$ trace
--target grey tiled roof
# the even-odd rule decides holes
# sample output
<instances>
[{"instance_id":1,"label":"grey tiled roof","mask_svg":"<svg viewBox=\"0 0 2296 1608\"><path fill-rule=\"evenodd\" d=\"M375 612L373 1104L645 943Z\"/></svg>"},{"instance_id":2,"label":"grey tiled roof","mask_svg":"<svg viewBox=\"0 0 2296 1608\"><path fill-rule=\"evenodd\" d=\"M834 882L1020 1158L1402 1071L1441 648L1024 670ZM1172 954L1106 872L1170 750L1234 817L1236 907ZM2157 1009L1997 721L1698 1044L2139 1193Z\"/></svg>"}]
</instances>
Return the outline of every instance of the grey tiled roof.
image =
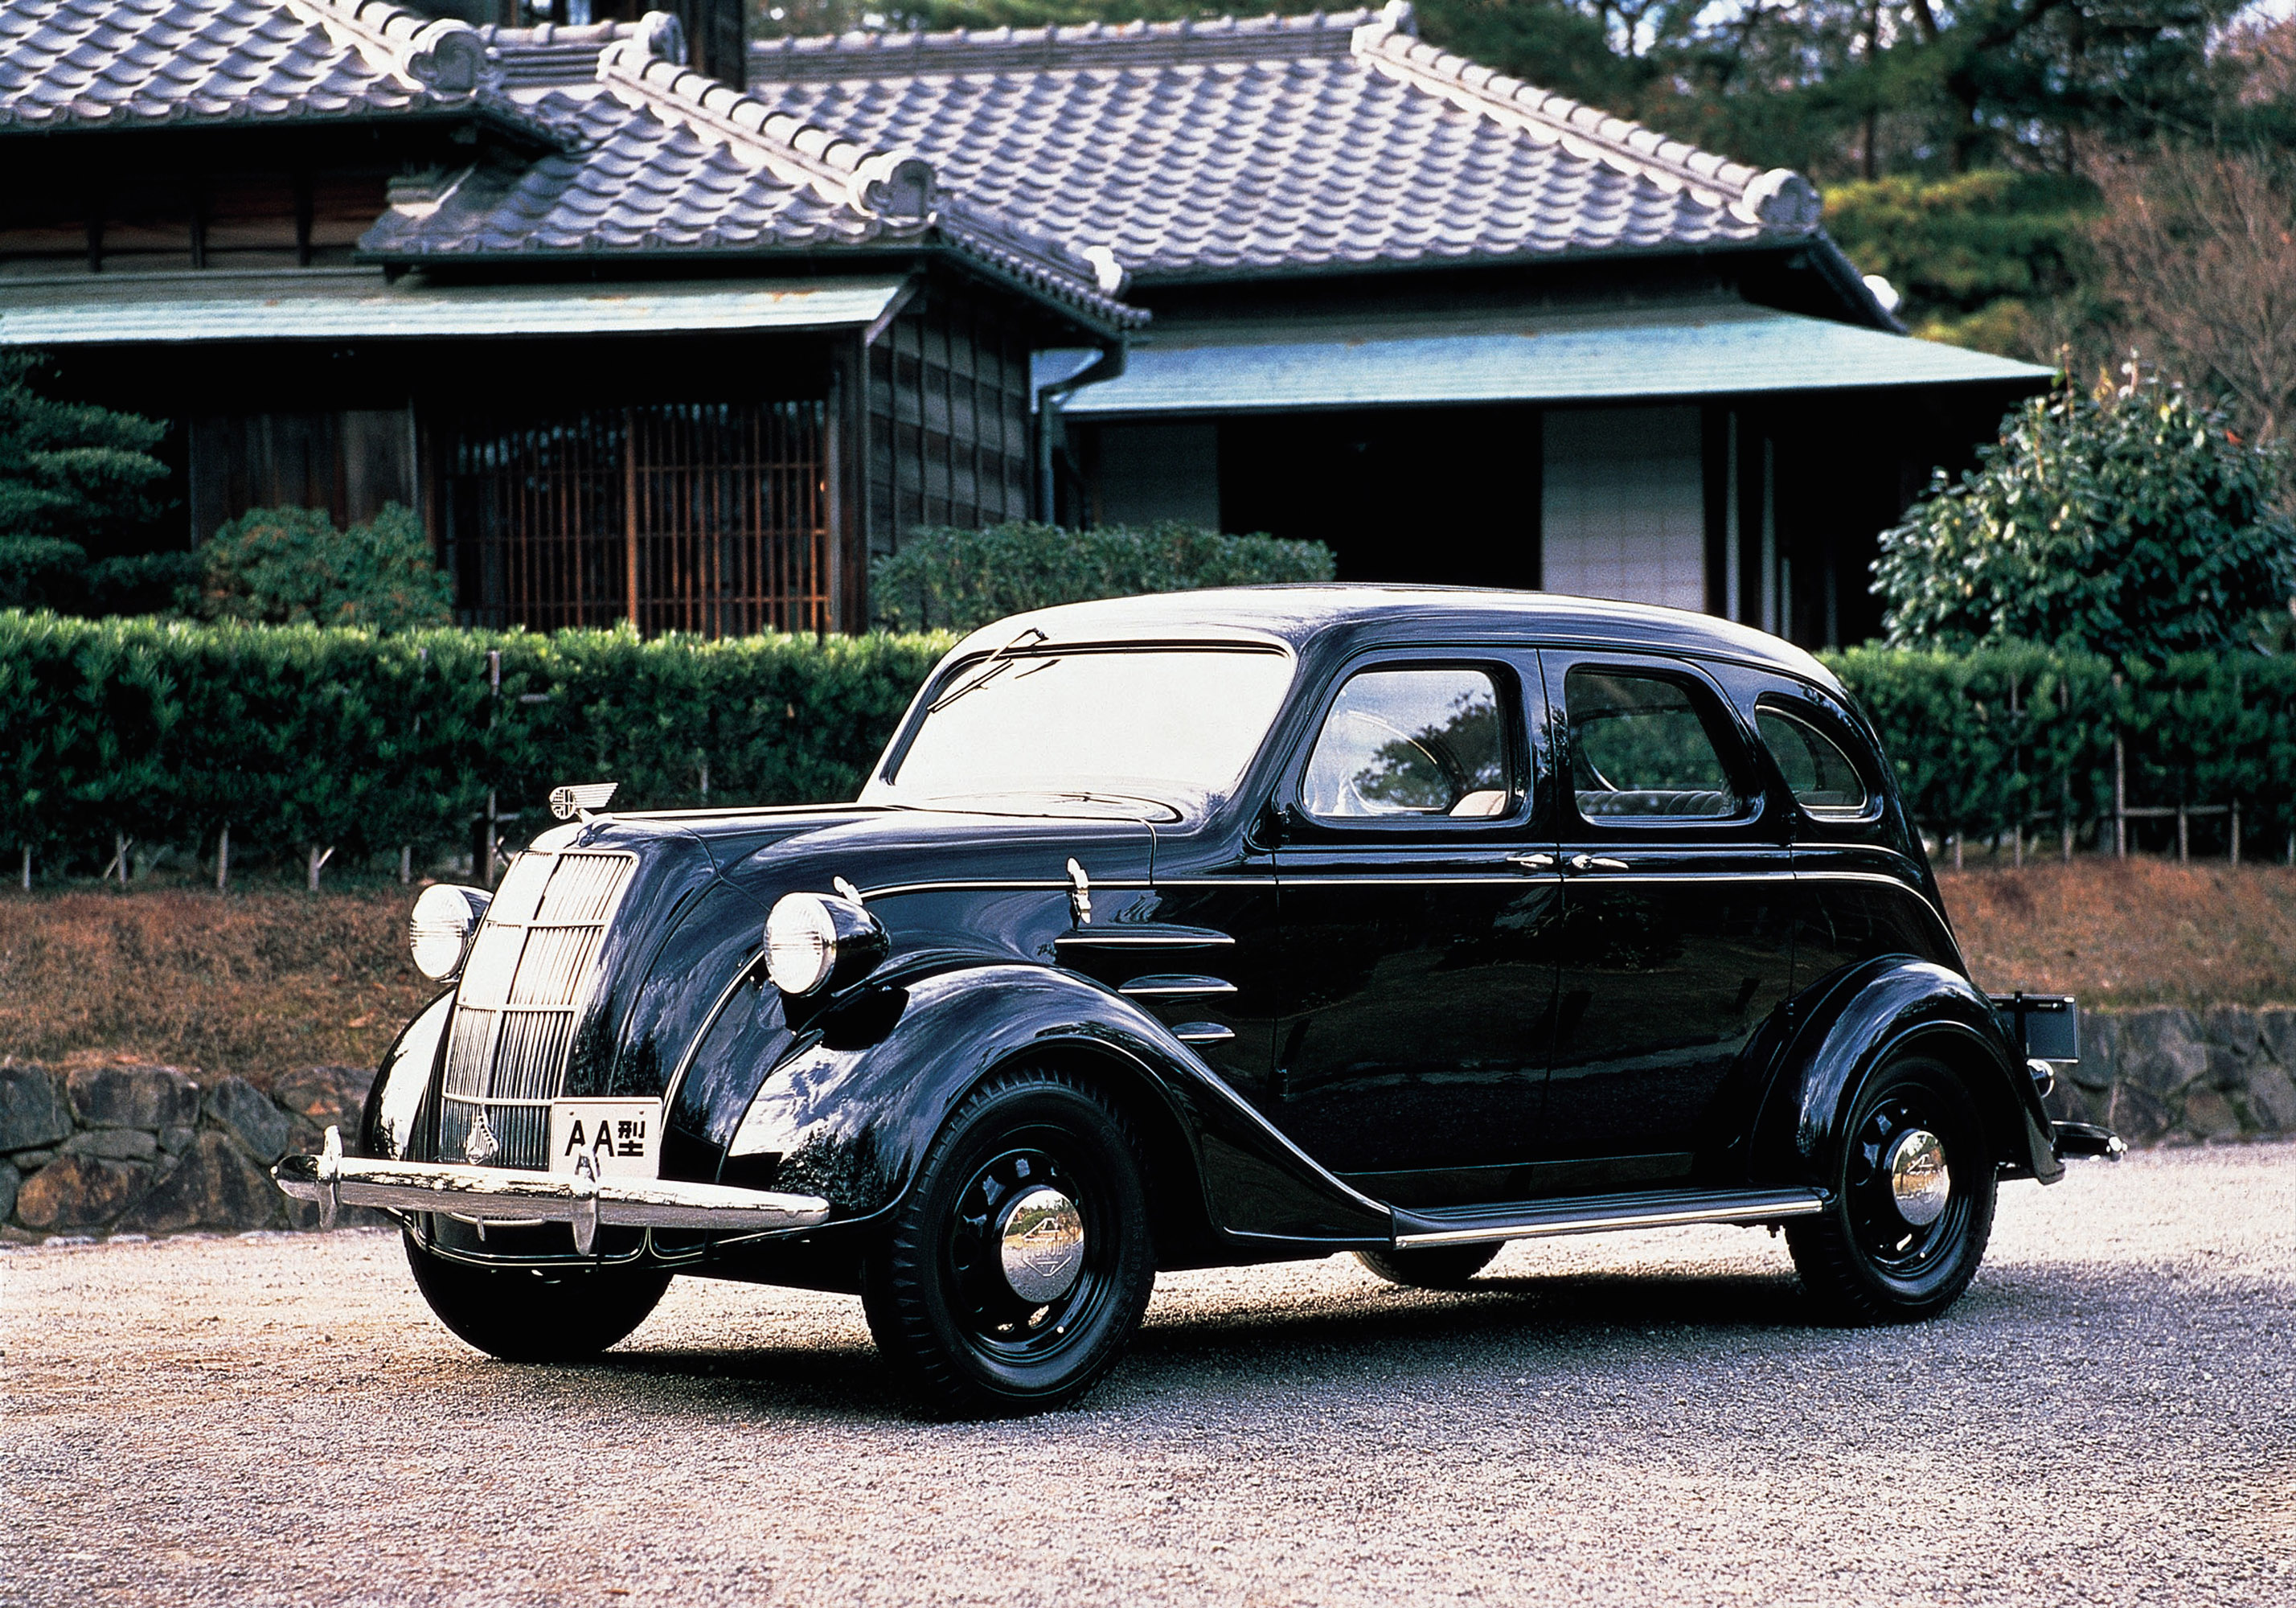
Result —
<instances>
[{"instance_id":1,"label":"grey tiled roof","mask_svg":"<svg viewBox=\"0 0 2296 1608\"><path fill-rule=\"evenodd\" d=\"M1120 302L1121 275L938 189L930 166L900 151L882 151L754 100L681 65L685 45L671 18L570 29L487 29L423 17L381 0L0 0L0 131L199 122L266 122L463 111L524 130L529 156L497 154L461 173L394 184L390 206L361 242L367 254L394 261L467 260L565 253L812 251L875 247L940 247L1111 325L1138 324L1145 316Z\"/></svg>"},{"instance_id":2,"label":"grey tiled roof","mask_svg":"<svg viewBox=\"0 0 2296 1608\"><path fill-rule=\"evenodd\" d=\"M493 86L482 45L469 27L421 17L380 0L6 0L0 6L0 129L361 117L470 106Z\"/></svg>"},{"instance_id":3,"label":"grey tiled roof","mask_svg":"<svg viewBox=\"0 0 2296 1608\"><path fill-rule=\"evenodd\" d=\"M1816 195L1798 175L1759 172L1484 69L1415 39L1406 5L1303 17L772 41L751 48L751 94L869 144L909 148L933 163L944 185L1056 239L1106 243L1143 278L1364 264L1406 264L1737 244L1816 231Z\"/></svg>"},{"instance_id":4,"label":"grey tiled roof","mask_svg":"<svg viewBox=\"0 0 2296 1608\"><path fill-rule=\"evenodd\" d=\"M537 74L516 59L521 40L507 40L510 73L528 68L518 102L523 116L560 136L562 148L521 166L481 164L434 187L398 186L390 209L360 243L368 255L402 261L606 251L740 251L941 245L1105 322L1125 326L1144 321L1092 262L938 190L931 167L899 152L881 152L791 116L654 53L675 46L673 37L627 30L590 49L586 82L567 71Z\"/></svg>"},{"instance_id":5,"label":"grey tiled roof","mask_svg":"<svg viewBox=\"0 0 2296 1608\"><path fill-rule=\"evenodd\" d=\"M1726 246L1816 234L1816 196L1799 176L1739 165L1475 66L1415 39L1408 6L1300 17L775 41L752 48L748 94L686 69L675 20L512 30L430 20L382 0L0 0L0 131L143 123L400 116L461 109L525 129L532 158L501 157L435 185L403 185L364 245L393 261L648 250L746 252L940 245L1111 324L1138 320L1120 298L1128 272L1154 277L1548 258L1560 254Z\"/></svg>"}]
</instances>

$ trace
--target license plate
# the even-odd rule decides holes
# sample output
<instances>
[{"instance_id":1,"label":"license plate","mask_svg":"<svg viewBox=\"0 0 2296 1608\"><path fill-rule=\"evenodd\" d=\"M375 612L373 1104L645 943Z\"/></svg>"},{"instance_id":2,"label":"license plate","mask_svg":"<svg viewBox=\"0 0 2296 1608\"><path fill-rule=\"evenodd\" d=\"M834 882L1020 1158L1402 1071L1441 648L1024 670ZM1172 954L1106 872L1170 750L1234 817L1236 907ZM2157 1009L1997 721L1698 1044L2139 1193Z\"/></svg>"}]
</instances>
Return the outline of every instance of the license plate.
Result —
<instances>
[{"instance_id":1,"label":"license plate","mask_svg":"<svg viewBox=\"0 0 2296 1608\"><path fill-rule=\"evenodd\" d=\"M550 1108L549 1170L562 1173L575 1172L578 1157L590 1155L597 1176L653 1178L658 1176L660 1117L660 1102L651 1099L589 1099L553 1102Z\"/></svg>"}]
</instances>

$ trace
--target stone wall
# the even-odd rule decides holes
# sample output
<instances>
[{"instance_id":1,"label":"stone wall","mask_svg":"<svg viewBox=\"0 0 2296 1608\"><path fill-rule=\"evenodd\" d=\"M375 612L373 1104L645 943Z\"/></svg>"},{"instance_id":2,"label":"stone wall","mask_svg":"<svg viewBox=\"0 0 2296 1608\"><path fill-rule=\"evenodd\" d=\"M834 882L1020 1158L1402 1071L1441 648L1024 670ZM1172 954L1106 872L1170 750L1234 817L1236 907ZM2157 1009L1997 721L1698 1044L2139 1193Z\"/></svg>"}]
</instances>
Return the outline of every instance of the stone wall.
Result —
<instances>
[{"instance_id":1,"label":"stone wall","mask_svg":"<svg viewBox=\"0 0 2296 1608\"><path fill-rule=\"evenodd\" d=\"M2110 1127L2133 1146L2296 1134L2296 1006L2259 1008L2217 1007L2205 1010L2169 1007L2085 1014L2081 1024L2083 1060L2049 1098L2052 1113L2061 1119L2096 1122Z\"/></svg>"},{"instance_id":2,"label":"stone wall","mask_svg":"<svg viewBox=\"0 0 2296 1608\"><path fill-rule=\"evenodd\" d=\"M288 1151L316 1152L329 1124L353 1135L373 1072L342 1067L314 1067L282 1076L268 1095L241 1078L227 1077L205 1087L180 1069L144 1065L107 1065L61 1071L14 1061L0 1062L0 1235L12 1237L316 1227L316 1208L283 1196L269 1177L268 1168ZM345 1217L374 1222L372 1214L346 1212Z\"/></svg>"}]
</instances>

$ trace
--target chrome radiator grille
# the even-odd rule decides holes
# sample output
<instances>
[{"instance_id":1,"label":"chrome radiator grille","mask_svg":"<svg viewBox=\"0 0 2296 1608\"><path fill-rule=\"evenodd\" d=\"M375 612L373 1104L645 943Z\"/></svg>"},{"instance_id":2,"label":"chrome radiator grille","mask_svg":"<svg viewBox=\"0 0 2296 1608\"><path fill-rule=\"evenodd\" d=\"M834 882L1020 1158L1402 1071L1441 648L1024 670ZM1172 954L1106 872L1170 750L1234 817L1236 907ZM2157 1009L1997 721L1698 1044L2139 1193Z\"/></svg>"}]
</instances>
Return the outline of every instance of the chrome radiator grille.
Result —
<instances>
[{"instance_id":1,"label":"chrome radiator grille","mask_svg":"<svg viewBox=\"0 0 2296 1608\"><path fill-rule=\"evenodd\" d=\"M459 986L443 1081L439 1157L532 1169L547 1168L548 1103L562 1094L581 1013L587 1001L603 935L636 867L636 857L626 852L573 851L522 853L512 863L484 918Z\"/></svg>"}]
</instances>

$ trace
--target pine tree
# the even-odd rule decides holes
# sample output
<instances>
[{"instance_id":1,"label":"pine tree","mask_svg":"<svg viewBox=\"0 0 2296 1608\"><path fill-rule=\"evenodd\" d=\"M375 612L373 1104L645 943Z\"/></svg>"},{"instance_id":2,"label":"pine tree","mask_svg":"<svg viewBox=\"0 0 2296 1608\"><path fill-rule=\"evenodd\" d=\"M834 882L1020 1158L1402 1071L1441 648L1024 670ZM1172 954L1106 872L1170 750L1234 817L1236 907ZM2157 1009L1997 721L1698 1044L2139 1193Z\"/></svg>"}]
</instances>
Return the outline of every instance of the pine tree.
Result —
<instances>
[{"instance_id":1,"label":"pine tree","mask_svg":"<svg viewBox=\"0 0 2296 1608\"><path fill-rule=\"evenodd\" d=\"M86 404L63 402L40 394L31 383L41 360L34 354L0 351L0 606L77 607L86 597L88 550L116 550L134 538L164 511L167 467L152 454L167 432L166 423Z\"/></svg>"}]
</instances>

